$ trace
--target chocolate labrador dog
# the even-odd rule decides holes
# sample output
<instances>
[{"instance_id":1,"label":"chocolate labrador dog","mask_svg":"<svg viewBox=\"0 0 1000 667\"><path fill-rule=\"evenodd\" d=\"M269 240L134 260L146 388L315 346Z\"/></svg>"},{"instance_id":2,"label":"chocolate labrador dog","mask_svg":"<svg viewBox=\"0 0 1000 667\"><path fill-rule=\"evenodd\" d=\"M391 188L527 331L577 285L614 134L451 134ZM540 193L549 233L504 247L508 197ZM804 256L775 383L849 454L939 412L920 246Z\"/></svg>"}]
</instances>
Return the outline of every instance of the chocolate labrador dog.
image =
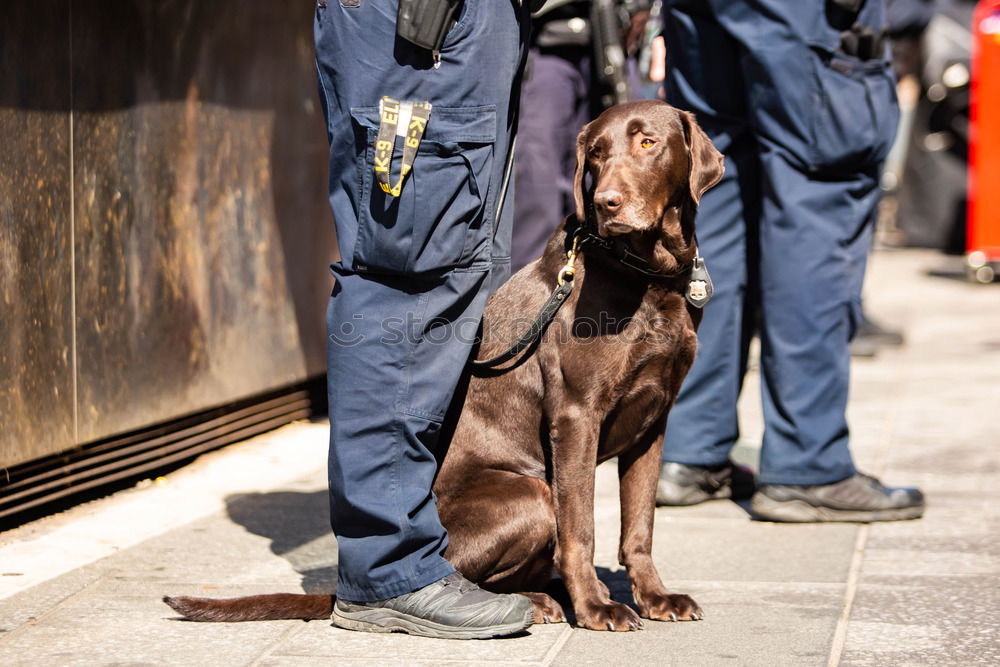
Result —
<instances>
[{"instance_id":1,"label":"chocolate labrador dog","mask_svg":"<svg viewBox=\"0 0 1000 667\"><path fill-rule=\"evenodd\" d=\"M654 100L614 106L584 128L577 139L576 210L551 238L542 257L518 272L492 296L486 309L480 359L502 354L550 300L557 283L572 282L543 334L502 368L474 371L456 429L434 485L440 517L449 534L448 560L467 578L497 592L520 592L532 599L537 623L563 621L563 609L542 591L555 568L566 585L579 626L597 630L631 631L641 626L640 617L659 620L699 620L703 612L688 595L670 593L662 583L651 558L655 494L667 413L693 360L700 312L690 292L696 255L694 215L701 195L721 178L724 161L690 114ZM593 565L595 466L617 456L621 511L620 563L626 567L638 611L613 600ZM332 596L279 595L223 600L166 597L164 601L189 619L218 621L329 617Z\"/></svg>"}]
</instances>

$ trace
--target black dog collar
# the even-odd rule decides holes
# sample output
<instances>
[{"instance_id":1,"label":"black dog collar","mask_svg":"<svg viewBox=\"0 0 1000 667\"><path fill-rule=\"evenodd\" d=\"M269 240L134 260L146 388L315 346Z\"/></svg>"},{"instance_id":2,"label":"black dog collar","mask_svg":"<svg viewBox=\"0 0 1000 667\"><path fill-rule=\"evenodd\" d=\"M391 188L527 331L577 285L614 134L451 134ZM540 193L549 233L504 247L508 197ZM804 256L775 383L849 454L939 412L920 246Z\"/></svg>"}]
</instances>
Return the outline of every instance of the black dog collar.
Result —
<instances>
[{"instance_id":1,"label":"black dog collar","mask_svg":"<svg viewBox=\"0 0 1000 667\"><path fill-rule=\"evenodd\" d=\"M710 301L714 292L714 286L704 261L697 250L691 266L674 273L670 273L656 270L642 257L633 251L624 240L616 238L603 238L598 235L587 225L580 225L567 236L567 242L570 247L577 241L580 250L595 246L608 253L624 266L651 279L663 279L679 277L688 274L688 287L684 296L693 307L702 308Z\"/></svg>"}]
</instances>

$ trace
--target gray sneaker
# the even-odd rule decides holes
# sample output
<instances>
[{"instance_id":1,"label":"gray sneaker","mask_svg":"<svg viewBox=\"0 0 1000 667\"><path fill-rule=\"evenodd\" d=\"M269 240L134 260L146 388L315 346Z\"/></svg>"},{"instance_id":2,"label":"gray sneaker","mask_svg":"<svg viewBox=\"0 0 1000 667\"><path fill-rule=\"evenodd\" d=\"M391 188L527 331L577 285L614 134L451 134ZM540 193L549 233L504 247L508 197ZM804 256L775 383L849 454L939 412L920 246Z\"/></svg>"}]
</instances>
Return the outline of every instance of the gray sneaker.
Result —
<instances>
[{"instance_id":1,"label":"gray sneaker","mask_svg":"<svg viewBox=\"0 0 1000 667\"><path fill-rule=\"evenodd\" d=\"M333 624L344 629L383 633L400 632L429 637L453 639L478 639L510 635L524 630L534 622L531 600L521 595L502 595L485 591L455 572L440 580L416 591L385 600L369 602L353 602L337 598L332 615Z\"/></svg>"},{"instance_id":2,"label":"gray sneaker","mask_svg":"<svg viewBox=\"0 0 1000 667\"><path fill-rule=\"evenodd\" d=\"M753 474L749 469L729 463L719 466L705 467L665 461L661 466L657 487L656 502L658 506L688 506L716 499L733 499L737 500L750 498L754 491L754 481Z\"/></svg>"},{"instance_id":3,"label":"gray sneaker","mask_svg":"<svg viewBox=\"0 0 1000 667\"><path fill-rule=\"evenodd\" d=\"M921 517L925 508L924 496L919 489L910 487L886 487L873 477L857 472L854 476L832 484L808 486L762 484L751 500L750 508L758 519L780 522L871 522L915 519Z\"/></svg>"}]
</instances>

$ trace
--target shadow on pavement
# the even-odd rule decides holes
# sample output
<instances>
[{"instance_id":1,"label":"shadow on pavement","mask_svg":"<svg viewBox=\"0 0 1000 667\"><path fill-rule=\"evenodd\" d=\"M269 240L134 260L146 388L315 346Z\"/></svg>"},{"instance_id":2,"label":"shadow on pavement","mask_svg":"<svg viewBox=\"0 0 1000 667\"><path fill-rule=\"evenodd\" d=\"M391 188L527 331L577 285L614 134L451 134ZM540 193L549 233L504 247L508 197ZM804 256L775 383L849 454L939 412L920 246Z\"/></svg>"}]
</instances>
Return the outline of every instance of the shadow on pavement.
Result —
<instances>
[{"instance_id":1,"label":"shadow on pavement","mask_svg":"<svg viewBox=\"0 0 1000 667\"><path fill-rule=\"evenodd\" d=\"M252 533L270 539L271 552L286 559L302 577L302 587L307 594L334 593L337 580L337 557L336 542L329 525L328 495L326 491L308 492L282 492L239 494L226 497L227 512L230 519Z\"/></svg>"},{"instance_id":2,"label":"shadow on pavement","mask_svg":"<svg viewBox=\"0 0 1000 667\"><path fill-rule=\"evenodd\" d=\"M305 593L335 593L337 579L336 542L329 526L328 494L324 491L310 492L283 492L239 494L226 498L227 512L230 519L252 533L270 539L271 552L287 560L302 577L302 586ZM599 579L608 586L613 599L636 608L630 582L624 569L615 571L605 567L596 567ZM544 590L562 605L571 623L575 623L571 601L561 580L555 577Z\"/></svg>"}]
</instances>

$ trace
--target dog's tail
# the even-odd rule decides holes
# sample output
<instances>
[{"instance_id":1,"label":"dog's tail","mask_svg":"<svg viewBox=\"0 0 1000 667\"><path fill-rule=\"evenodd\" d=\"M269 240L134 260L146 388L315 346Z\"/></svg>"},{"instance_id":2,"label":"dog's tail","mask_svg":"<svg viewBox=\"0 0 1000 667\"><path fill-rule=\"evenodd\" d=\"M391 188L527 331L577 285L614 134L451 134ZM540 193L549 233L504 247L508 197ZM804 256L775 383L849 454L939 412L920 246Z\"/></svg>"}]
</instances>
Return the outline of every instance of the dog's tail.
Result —
<instances>
[{"instance_id":1,"label":"dog's tail","mask_svg":"<svg viewBox=\"0 0 1000 667\"><path fill-rule=\"evenodd\" d=\"M330 618L335 597L330 595L285 594L270 594L237 598L219 599L165 596L162 601L190 621L212 622L260 621L265 620L298 619L308 620Z\"/></svg>"}]
</instances>

